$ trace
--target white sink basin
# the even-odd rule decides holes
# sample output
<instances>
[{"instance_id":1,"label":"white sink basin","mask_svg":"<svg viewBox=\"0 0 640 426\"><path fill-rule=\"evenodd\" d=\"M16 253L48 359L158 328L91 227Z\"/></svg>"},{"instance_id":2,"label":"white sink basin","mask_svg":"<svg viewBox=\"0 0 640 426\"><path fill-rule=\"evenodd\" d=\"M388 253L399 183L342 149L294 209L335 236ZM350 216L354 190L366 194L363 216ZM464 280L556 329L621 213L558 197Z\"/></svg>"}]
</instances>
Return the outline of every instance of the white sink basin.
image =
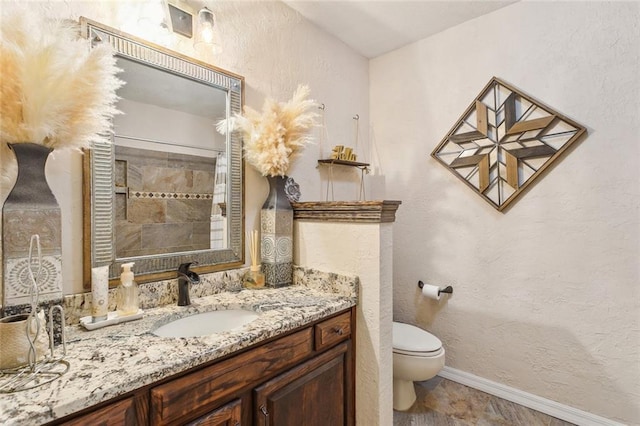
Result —
<instances>
[{"instance_id":1,"label":"white sink basin","mask_svg":"<svg viewBox=\"0 0 640 426\"><path fill-rule=\"evenodd\" d=\"M259 317L257 313L252 311L237 309L232 310L222 310L206 312L192 315L172 321L158 328L151 333L160 337L192 337L205 336L220 332L229 331L240 327L251 322Z\"/></svg>"}]
</instances>

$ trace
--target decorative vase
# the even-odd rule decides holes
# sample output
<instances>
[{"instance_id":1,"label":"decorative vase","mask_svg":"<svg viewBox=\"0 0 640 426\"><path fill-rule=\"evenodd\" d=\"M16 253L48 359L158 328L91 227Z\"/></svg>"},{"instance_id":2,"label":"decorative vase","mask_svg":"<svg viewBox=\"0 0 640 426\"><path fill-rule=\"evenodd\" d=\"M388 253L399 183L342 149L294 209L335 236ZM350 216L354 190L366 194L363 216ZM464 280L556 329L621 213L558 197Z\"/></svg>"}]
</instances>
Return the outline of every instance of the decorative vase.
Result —
<instances>
[{"instance_id":1,"label":"decorative vase","mask_svg":"<svg viewBox=\"0 0 640 426\"><path fill-rule=\"evenodd\" d=\"M62 284L61 267L62 262L61 239L61 211L56 199L49 186L45 176L45 164L52 149L35 143L8 144L17 158L18 174L15 184L5 201L2 210L3 304L4 315L12 315L30 311L31 301L30 295L31 283L29 276L29 250L31 235L39 234L42 260L38 282L38 300L41 306L48 307L62 302ZM34 246L32 262L37 262L38 253ZM54 335L59 336L58 323L54 327ZM33 264L34 275L38 273L38 264Z\"/></svg>"},{"instance_id":2,"label":"decorative vase","mask_svg":"<svg viewBox=\"0 0 640 426\"><path fill-rule=\"evenodd\" d=\"M261 209L261 251L262 271L265 276L266 285L272 287L280 287L291 285L292 281L293 267L293 211L285 189L288 180L287 176L267 176L269 184L269 194Z\"/></svg>"}]
</instances>

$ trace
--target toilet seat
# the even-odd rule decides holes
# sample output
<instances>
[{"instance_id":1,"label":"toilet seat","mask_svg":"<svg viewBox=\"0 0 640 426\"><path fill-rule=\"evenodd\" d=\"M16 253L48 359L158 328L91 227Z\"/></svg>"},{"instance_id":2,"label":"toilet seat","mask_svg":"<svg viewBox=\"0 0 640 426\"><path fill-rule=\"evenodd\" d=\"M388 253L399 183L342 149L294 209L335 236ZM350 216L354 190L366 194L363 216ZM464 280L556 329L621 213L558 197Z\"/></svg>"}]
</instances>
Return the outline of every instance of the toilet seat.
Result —
<instances>
[{"instance_id":1,"label":"toilet seat","mask_svg":"<svg viewBox=\"0 0 640 426\"><path fill-rule=\"evenodd\" d=\"M422 329L409 324L397 322L393 322L392 339L393 352L397 354L428 357L432 356L436 356L440 354L442 350L442 343L437 337Z\"/></svg>"}]
</instances>

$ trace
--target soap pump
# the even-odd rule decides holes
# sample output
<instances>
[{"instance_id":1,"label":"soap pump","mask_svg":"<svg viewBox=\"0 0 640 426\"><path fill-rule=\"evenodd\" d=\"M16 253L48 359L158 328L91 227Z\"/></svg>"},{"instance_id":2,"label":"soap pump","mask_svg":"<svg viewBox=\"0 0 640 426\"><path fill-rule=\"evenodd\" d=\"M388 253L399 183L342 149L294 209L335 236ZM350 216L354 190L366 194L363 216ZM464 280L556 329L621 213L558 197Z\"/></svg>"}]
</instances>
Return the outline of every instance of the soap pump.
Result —
<instances>
[{"instance_id":1,"label":"soap pump","mask_svg":"<svg viewBox=\"0 0 640 426\"><path fill-rule=\"evenodd\" d=\"M138 313L139 308L138 303L138 287L134 280L134 274L131 269L135 263L133 262L122 264L121 283L118 290L117 312L118 316L126 316Z\"/></svg>"}]
</instances>

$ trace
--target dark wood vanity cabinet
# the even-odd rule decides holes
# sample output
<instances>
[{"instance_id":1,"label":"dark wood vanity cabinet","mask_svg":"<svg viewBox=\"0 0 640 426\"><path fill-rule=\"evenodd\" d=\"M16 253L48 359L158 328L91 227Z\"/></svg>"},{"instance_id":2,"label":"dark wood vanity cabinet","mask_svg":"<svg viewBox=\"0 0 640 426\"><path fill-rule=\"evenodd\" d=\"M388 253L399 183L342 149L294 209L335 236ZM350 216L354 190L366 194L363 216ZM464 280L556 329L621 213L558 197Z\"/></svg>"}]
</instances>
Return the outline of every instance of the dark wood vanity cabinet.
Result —
<instances>
[{"instance_id":1,"label":"dark wood vanity cabinet","mask_svg":"<svg viewBox=\"0 0 640 426\"><path fill-rule=\"evenodd\" d=\"M353 425L355 421L354 366L352 331L355 319L355 307L329 318L321 320L227 358L137 391L128 397L62 423L66 425L97 424L145 425L276 426ZM147 399L140 403L141 395Z\"/></svg>"}]
</instances>

